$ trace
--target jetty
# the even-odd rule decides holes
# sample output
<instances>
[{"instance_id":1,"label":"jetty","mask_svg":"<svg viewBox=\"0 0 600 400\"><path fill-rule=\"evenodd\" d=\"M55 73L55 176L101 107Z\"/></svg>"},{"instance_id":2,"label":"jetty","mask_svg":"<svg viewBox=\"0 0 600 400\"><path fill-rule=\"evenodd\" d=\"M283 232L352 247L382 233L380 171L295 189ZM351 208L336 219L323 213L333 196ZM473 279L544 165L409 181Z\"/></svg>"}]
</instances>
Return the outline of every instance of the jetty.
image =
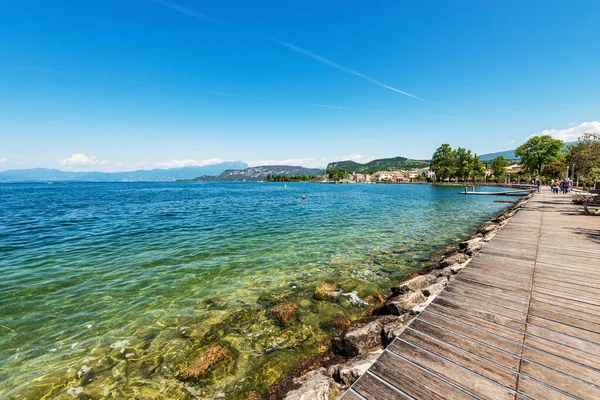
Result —
<instances>
[{"instance_id":1,"label":"jetty","mask_svg":"<svg viewBox=\"0 0 600 400\"><path fill-rule=\"evenodd\" d=\"M553 194L545 187L542 193L534 195L527 203L470 262L442 292L403 331L343 396L343 400L452 399L600 399L600 218L583 214L581 207L571 203L572 195Z\"/></svg>"},{"instance_id":2,"label":"jetty","mask_svg":"<svg viewBox=\"0 0 600 400\"><path fill-rule=\"evenodd\" d=\"M475 186L472 186L470 191L467 186L463 191L459 192L459 194L468 195L484 195L507 196L524 196L537 190L535 189L520 189L504 191L483 191L485 192L479 191L480 192L475 191Z\"/></svg>"}]
</instances>

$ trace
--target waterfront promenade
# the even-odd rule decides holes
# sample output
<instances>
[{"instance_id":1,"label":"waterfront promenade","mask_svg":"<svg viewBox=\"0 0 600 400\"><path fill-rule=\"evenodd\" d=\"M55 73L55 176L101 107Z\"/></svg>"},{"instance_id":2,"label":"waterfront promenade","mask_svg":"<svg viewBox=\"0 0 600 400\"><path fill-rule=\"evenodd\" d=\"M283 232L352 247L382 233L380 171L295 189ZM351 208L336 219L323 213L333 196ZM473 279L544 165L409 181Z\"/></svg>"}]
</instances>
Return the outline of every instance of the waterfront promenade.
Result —
<instances>
[{"instance_id":1,"label":"waterfront promenade","mask_svg":"<svg viewBox=\"0 0 600 400\"><path fill-rule=\"evenodd\" d=\"M572 195L556 195L545 189L541 194L536 194L472 260L431 304L388 347L375 363L343 396L343 400L438 399L600 399L600 217L584 215L581 207L571 204Z\"/></svg>"}]
</instances>

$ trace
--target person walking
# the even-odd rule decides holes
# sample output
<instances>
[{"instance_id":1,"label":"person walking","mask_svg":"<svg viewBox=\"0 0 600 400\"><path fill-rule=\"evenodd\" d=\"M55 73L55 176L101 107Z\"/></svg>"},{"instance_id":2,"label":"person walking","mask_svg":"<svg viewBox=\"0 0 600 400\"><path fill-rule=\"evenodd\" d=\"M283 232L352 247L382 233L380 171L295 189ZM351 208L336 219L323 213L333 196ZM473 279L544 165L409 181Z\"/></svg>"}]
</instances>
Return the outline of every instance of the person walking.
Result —
<instances>
[{"instance_id":1,"label":"person walking","mask_svg":"<svg viewBox=\"0 0 600 400\"><path fill-rule=\"evenodd\" d=\"M541 183L542 183L540 179L538 178L536 182L537 186L537 192L540 193L541 191Z\"/></svg>"}]
</instances>

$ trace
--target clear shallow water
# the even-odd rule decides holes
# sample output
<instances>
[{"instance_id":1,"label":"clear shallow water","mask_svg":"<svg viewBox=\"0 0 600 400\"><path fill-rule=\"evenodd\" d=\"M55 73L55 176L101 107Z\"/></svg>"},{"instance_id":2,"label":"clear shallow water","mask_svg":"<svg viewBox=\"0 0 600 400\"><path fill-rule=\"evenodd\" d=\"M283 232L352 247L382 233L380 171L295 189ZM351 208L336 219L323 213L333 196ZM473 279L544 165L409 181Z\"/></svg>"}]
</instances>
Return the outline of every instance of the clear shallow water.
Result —
<instances>
[{"instance_id":1,"label":"clear shallow water","mask_svg":"<svg viewBox=\"0 0 600 400\"><path fill-rule=\"evenodd\" d=\"M318 301L313 296L315 285L325 281L339 283L341 293L356 293L360 299L384 290L408 272L421 267L423 258L472 232L475 227L507 206L485 196L459 196L459 188L422 185L329 185L302 183L252 183L64 183L56 184L1 184L0 192L0 398L73 398L82 389L81 398L244 398L249 393L266 389L282 371L291 370L300 357L321 349L334 332L326 322L339 313L355 318L365 313L371 306L351 301L351 296L340 296L334 301ZM183 382L177 376L193 355L216 343L230 351L228 360L199 380ZM268 310L279 302L299 306L288 325L281 325Z\"/></svg>"}]
</instances>

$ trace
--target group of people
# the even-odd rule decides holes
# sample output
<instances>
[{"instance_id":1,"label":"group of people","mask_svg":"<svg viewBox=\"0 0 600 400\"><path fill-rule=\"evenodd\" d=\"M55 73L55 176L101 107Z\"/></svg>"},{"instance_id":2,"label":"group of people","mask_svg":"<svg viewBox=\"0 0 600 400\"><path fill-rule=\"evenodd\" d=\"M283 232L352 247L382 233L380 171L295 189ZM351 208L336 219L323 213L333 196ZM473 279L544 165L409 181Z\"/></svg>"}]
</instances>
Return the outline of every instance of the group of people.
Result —
<instances>
[{"instance_id":1,"label":"group of people","mask_svg":"<svg viewBox=\"0 0 600 400\"><path fill-rule=\"evenodd\" d=\"M573 186L573 181L570 179L566 178L560 181L558 180L554 180L551 185L552 192L557 194L560 192L559 191L564 194L568 193L572 190Z\"/></svg>"},{"instance_id":2,"label":"group of people","mask_svg":"<svg viewBox=\"0 0 600 400\"><path fill-rule=\"evenodd\" d=\"M539 179L529 182L537 186L537 191L540 192L541 190L541 186L550 186L553 193L557 194L560 192L564 194L570 192L573 188L573 182L570 178L565 178L562 180L552 180L554 181L547 180L543 180L543 181Z\"/></svg>"}]
</instances>

